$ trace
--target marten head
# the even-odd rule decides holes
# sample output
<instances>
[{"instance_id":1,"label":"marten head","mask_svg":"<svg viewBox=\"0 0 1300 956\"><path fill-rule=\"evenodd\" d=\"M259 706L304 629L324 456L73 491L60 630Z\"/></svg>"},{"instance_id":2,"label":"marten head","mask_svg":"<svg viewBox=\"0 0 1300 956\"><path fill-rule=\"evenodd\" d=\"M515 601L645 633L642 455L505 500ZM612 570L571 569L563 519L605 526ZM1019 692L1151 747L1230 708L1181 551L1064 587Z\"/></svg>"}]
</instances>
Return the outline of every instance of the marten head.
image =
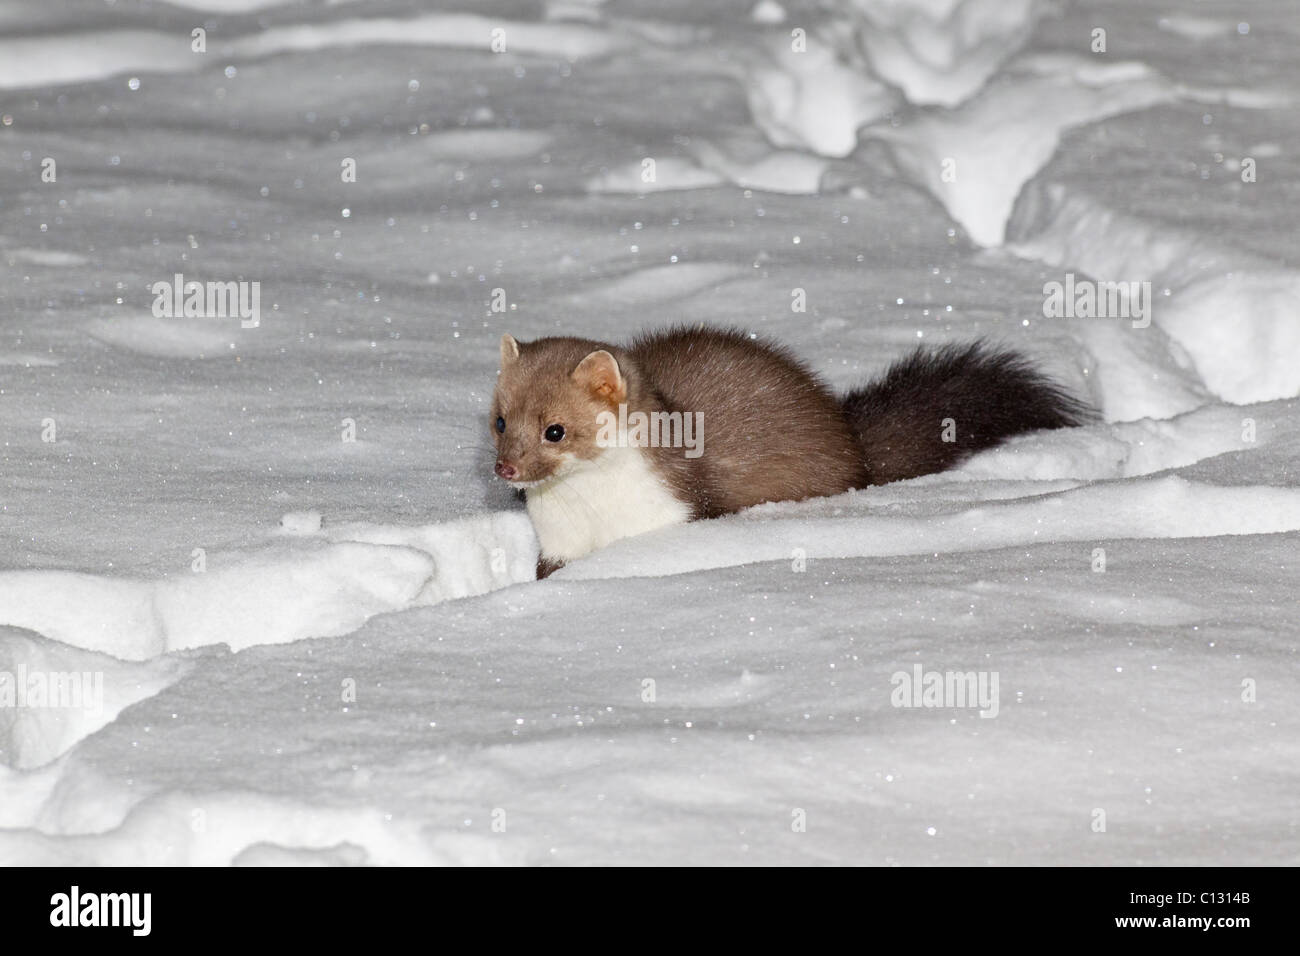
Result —
<instances>
[{"instance_id":1,"label":"marten head","mask_svg":"<svg viewBox=\"0 0 1300 956\"><path fill-rule=\"evenodd\" d=\"M527 488L573 472L596 460L605 450L597 441L602 411L617 414L619 404L627 402L630 384L626 359L621 366L614 349L597 342L570 338L546 338L523 344L507 334L501 338L500 370L488 423L498 450L494 473L517 488Z\"/></svg>"}]
</instances>

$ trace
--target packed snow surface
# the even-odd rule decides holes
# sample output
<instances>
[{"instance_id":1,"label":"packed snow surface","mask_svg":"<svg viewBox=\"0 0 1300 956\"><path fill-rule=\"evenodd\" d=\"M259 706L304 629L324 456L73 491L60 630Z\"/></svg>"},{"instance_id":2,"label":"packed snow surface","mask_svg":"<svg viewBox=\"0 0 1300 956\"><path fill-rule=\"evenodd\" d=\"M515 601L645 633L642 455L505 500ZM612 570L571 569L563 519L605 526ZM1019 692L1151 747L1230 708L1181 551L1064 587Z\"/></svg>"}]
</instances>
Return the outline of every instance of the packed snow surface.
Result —
<instances>
[{"instance_id":1,"label":"packed snow surface","mask_svg":"<svg viewBox=\"0 0 1300 956\"><path fill-rule=\"evenodd\" d=\"M0 3L0 863L331 865L420 863L1293 864L1300 861L1299 567L1300 563L1300 117L1299 24L1291 0L1183 5L1145 0L879 0L302 4L263 0ZM948 473L807 502L778 504L625 540L535 582L536 538L521 505L492 476L487 413L501 335L577 334L610 341L672 321L729 323L787 343L838 389L875 375L914 344L986 338L1022 350L1100 411L1093 425L1023 436ZM260 283L256 319L159 314L154 286L179 276L203 283ZM1123 314L1048 309L1049 287L1115 287ZM973 696L927 698L921 685L965 676Z\"/></svg>"}]
</instances>

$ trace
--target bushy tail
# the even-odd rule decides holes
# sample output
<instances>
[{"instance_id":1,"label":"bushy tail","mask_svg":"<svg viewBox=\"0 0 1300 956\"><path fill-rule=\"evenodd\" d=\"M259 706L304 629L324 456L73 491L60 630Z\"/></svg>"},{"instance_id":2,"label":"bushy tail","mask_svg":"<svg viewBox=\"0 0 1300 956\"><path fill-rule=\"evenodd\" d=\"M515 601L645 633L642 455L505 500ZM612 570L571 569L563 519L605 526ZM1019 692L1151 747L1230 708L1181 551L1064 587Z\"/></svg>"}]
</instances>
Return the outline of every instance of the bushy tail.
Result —
<instances>
[{"instance_id":1,"label":"bushy tail","mask_svg":"<svg viewBox=\"0 0 1300 956\"><path fill-rule=\"evenodd\" d=\"M1077 426L1095 418L1095 412L1037 371L1023 356L1013 352L995 350L980 343L919 349L892 365L882 378L844 396L841 405L862 446L871 484L880 484L947 470L976 452L996 445L1012 436L1034 430Z\"/></svg>"}]
</instances>

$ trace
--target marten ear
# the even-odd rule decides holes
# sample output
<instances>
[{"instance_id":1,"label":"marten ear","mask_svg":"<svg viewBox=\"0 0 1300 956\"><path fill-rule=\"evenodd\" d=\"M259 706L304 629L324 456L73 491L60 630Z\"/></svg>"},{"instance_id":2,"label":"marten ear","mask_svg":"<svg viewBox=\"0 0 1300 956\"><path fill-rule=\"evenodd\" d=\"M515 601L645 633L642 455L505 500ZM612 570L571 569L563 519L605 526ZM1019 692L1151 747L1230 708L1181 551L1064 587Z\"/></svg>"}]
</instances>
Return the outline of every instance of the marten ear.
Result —
<instances>
[{"instance_id":1,"label":"marten ear","mask_svg":"<svg viewBox=\"0 0 1300 956\"><path fill-rule=\"evenodd\" d=\"M500 366L501 370L505 370L512 365L518 360L520 352L518 343L510 334L504 334L500 341Z\"/></svg>"},{"instance_id":2,"label":"marten ear","mask_svg":"<svg viewBox=\"0 0 1300 956\"><path fill-rule=\"evenodd\" d=\"M579 385L594 394L615 403L624 401L627 396L626 382L613 355L604 349L590 352L578 365L570 377Z\"/></svg>"}]
</instances>

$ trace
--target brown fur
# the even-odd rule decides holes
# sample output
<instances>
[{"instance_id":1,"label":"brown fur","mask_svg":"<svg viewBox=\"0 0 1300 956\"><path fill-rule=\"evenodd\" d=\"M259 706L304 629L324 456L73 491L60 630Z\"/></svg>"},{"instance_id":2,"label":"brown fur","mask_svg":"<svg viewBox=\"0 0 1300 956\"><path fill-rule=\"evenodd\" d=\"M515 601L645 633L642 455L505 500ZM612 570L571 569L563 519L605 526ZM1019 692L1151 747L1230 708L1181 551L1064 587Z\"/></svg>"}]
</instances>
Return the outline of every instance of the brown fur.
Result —
<instances>
[{"instance_id":1,"label":"brown fur","mask_svg":"<svg viewBox=\"0 0 1300 956\"><path fill-rule=\"evenodd\" d=\"M694 518L716 517L764 502L832 495L869 483L857 441L832 392L802 364L782 348L754 340L739 332L698 327L642 336L625 349L593 340L550 338L519 344L518 359L507 361L498 380L490 421L505 417L507 432L495 435L499 456L519 469L519 481L531 482L550 477L564 451L581 458L593 458L603 450L596 445L598 412L616 411L621 398L632 412L676 411L704 413L704 455L688 460L680 448L644 448L679 498L690 503ZM626 393L604 394L575 382L573 373L588 355L602 350L615 357L625 382ZM564 424L566 440L554 445L541 437L550 424Z\"/></svg>"},{"instance_id":2,"label":"brown fur","mask_svg":"<svg viewBox=\"0 0 1300 956\"><path fill-rule=\"evenodd\" d=\"M680 498L689 502L696 518L715 517L765 502L833 495L868 483L859 448L832 392L786 349L756 340L738 331L698 328L644 335L633 342L628 354L637 369L655 383L654 408L704 413L704 454L696 459L686 459L680 448L647 449Z\"/></svg>"}]
</instances>

